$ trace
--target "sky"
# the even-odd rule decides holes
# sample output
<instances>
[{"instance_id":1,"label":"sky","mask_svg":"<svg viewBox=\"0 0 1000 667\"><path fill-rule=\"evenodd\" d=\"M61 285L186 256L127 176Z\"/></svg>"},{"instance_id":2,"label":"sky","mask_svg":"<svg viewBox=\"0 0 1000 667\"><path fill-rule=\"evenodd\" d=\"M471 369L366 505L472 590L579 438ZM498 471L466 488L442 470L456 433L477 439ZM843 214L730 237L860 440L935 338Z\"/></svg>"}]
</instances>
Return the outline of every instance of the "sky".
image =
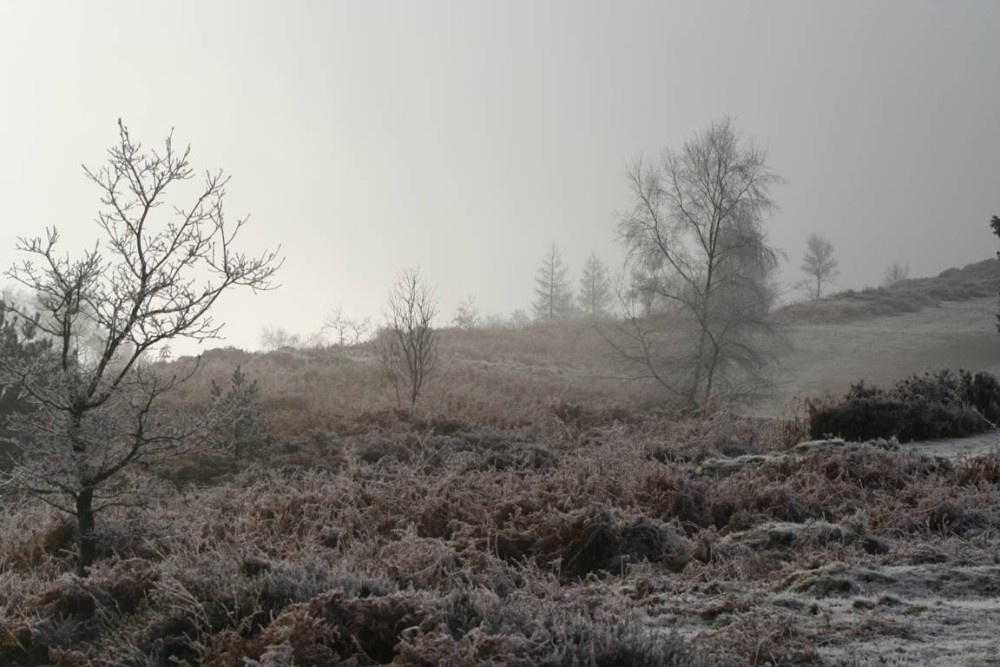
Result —
<instances>
[{"instance_id":1,"label":"sky","mask_svg":"<svg viewBox=\"0 0 1000 667\"><path fill-rule=\"evenodd\" d=\"M915 277L992 257L1000 245L987 226L1000 204L1000 2L971 0L690 2L612 1L230 1L116 2L0 2L0 269L17 262L16 239L57 226L70 253L95 244L99 192L84 178L81 165L99 167L116 139L119 117L148 148L160 145L172 128L176 142L191 145L195 170L223 169L232 176L225 203L230 216L251 215L239 242L250 253L281 245L280 289L260 294L229 292L217 304L216 319L226 323L222 344L254 348L265 325L309 335L339 305L347 315L380 317L389 287L402 268L418 267L438 294L444 325L460 300L471 295L484 315L530 309L535 272L554 241L575 279L592 251L616 269L623 255L615 239L616 215L630 204L625 169L635 157L674 148L724 115L767 153L769 165L785 182L771 191L779 207L764 224L771 242L788 255L781 272L784 285L796 282L807 236L819 232L835 245L842 289L877 285L890 261L908 262Z\"/></svg>"}]
</instances>

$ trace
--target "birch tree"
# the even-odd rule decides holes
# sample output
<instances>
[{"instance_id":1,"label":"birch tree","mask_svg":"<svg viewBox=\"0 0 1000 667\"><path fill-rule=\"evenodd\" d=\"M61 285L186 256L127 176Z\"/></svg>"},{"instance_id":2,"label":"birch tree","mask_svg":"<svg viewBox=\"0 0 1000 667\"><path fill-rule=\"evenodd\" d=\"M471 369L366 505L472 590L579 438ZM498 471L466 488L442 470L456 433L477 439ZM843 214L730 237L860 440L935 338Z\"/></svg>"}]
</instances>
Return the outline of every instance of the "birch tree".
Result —
<instances>
[{"instance_id":1,"label":"birch tree","mask_svg":"<svg viewBox=\"0 0 1000 667\"><path fill-rule=\"evenodd\" d=\"M747 399L770 387L769 372L773 359L770 349L776 333L770 313L775 297L773 278L779 255L767 242L761 222L774 206L769 191L780 180L768 167L765 154L753 144L743 140L729 119L722 119L684 143L679 150L665 150L656 161L636 160L627 171L632 204L619 218L617 230L629 264L645 276L643 289L654 296L660 309L647 318L630 309L616 348L641 376L653 378L692 407L702 408L718 398Z\"/></svg>"}]
</instances>

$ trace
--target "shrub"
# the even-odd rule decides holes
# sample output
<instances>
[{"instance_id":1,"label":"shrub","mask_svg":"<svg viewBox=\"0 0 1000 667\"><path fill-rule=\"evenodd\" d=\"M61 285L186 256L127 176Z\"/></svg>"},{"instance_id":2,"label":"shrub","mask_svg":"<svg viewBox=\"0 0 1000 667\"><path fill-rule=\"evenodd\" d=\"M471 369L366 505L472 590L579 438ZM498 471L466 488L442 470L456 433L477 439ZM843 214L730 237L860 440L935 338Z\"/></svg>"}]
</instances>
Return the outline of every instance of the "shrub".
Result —
<instances>
[{"instance_id":1,"label":"shrub","mask_svg":"<svg viewBox=\"0 0 1000 667\"><path fill-rule=\"evenodd\" d=\"M498 556L514 562L529 557L537 557L543 562L558 567L560 574L570 580L582 579L593 573L605 572L619 575L630 565L644 561L660 564L674 571L682 570L689 560L691 548L687 541L664 524L639 515L627 523L603 506L593 505L572 516L558 516L546 519L542 518L532 527L535 534L507 533L498 536L496 546Z\"/></svg>"},{"instance_id":2,"label":"shrub","mask_svg":"<svg viewBox=\"0 0 1000 667\"><path fill-rule=\"evenodd\" d=\"M973 375L965 371L944 370L936 374L915 375L901 381L889 390L865 386L863 381L853 385L842 401L815 411L810 417L810 436L817 439L833 435L855 441L895 438L902 442L948 437L959 437L991 430L1000 415L1000 383L991 375L982 371Z\"/></svg>"},{"instance_id":3,"label":"shrub","mask_svg":"<svg viewBox=\"0 0 1000 667\"><path fill-rule=\"evenodd\" d=\"M267 423L259 401L257 380L251 380L238 364L230 378L228 391L224 391L222 386L212 380L210 393L213 400L223 411L224 417L215 425L213 437L217 445L225 451L231 452L236 459L241 459L247 455L258 452L269 440Z\"/></svg>"}]
</instances>

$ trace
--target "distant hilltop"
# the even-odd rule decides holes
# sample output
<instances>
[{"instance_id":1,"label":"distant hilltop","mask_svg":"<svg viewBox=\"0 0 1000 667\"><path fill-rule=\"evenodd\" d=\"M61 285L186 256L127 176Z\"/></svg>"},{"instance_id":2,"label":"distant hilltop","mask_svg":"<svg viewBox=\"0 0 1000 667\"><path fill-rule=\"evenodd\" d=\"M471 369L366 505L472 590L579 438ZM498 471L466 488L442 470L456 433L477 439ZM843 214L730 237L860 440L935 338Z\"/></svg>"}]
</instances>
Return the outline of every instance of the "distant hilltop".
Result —
<instances>
[{"instance_id":1,"label":"distant hilltop","mask_svg":"<svg viewBox=\"0 0 1000 667\"><path fill-rule=\"evenodd\" d=\"M779 318L789 323L832 323L913 312L938 305L945 301L960 301L997 295L1000 285L1000 263L995 259L988 259L959 268L950 268L933 277L906 279L890 286L843 291L818 300L797 303L782 307L777 312Z\"/></svg>"}]
</instances>

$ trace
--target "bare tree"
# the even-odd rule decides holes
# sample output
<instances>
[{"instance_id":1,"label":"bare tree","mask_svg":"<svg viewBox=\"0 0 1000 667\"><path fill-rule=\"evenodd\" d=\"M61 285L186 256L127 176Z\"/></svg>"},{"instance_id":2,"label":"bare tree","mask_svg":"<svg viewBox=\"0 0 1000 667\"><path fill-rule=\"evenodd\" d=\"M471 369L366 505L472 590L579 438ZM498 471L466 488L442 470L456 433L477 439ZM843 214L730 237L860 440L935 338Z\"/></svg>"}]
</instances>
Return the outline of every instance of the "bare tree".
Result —
<instances>
[{"instance_id":1,"label":"bare tree","mask_svg":"<svg viewBox=\"0 0 1000 667\"><path fill-rule=\"evenodd\" d=\"M834 280L839 273L837 260L833 257L834 247L828 240L819 235L814 233L807 240L807 250L800 268L808 276L797 285L804 290L812 300L819 300L823 295L825 290Z\"/></svg>"},{"instance_id":2,"label":"bare tree","mask_svg":"<svg viewBox=\"0 0 1000 667\"><path fill-rule=\"evenodd\" d=\"M570 288L570 281L566 278L567 269L564 265L554 242L540 266L536 277L535 298L533 309L537 319L550 321L564 318L570 315L572 308L572 294Z\"/></svg>"},{"instance_id":3,"label":"bare tree","mask_svg":"<svg viewBox=\"0 0 1000 667\"><path fill-rule=\"evenodd\" d=\"M366 339L371 328L371 318L353 318L345 315L341 306L338 305L327 319L323 323L321 334L331 330L337 338L334 344L340 346L357 345Z\"/></svg>"},{"instance_id":4,"label":"bare tree","mask_svg":"<svg viewBox=\"0 0 1000 667\"><path fill-rule=\"evenodd\" d=\"M643 291L654 294L659 308L648 317L627 309L625 328L631 332L615 347L644 375L653 378L694 407L703 407L718 397L735 399L748 397L769 386L768 371L773 362L770 347L776 333L769 312L776 296L772 278L779 255L766 241L760 221L774 207L768 189L781 179L772 173L761 150L743 141L729 119L723 119L684 143L679 151L667 150L653 164L637 159L626 174L632 193L632 206L618 221L618 235L627 252L628 263L644 276Z\"/></svg>"},{"instance_id":5,"label":"bare tree","mask_svg":"<svg viewBox=\"0 0 1000 667\"><path fill-rule=\"evenodd\" d=\"M605 265L593 252L584 264L578 300L583 311L591 320L607 317L612 300L612 294L611 283Z\"/></svg>"},{"instance_id":6,"label":"bare tree","mask_svg":"<svg viewBox=\"0 0 1000 667\"><path fill-rule=\"evenodd\" d=\"M268 325L262 328L260 339L262 349L266 351L273 351L285 348L297 348L303 345L301 337L297 334L290 333L285 328L278 326Z\"/></svg>"},{"instance_id":7,"label":"bare tree","mask_svg":"<svg viewBox=\"0 0 1000 667\"><path fill-rule=\"evenodd\" d=\"M899 261L894 261L887 266L885 271L881 285L884 289L892 286L907 279L910 274L910 268L908 263L903 263Z\"/></svg>"},{"instance_id":8,"label":"bare tree","mask_svg":"<svg viewBox=\"0 0 1000 667\"><path fill-rule=\"evenodd\" d=\"M358 345L368 339L372 329L372 322L370 317L362 318L350 318L348 321L348 326L351 334L350 345Z\"/></svg>"},{"instance_id":9,"label":"bare tree","mask_svg":"<svg viewBox=\"0 0 1000 667\"><path fill-rule=\"evenodd\" d=\"M474 329L478 327L481 319L473 296L469 295L458 304L455 315L453 319L453 324L457 327L466 331Z\"/></svg>"},{"instance_id":10,"label":"bare tree","mask_svg":"<svg viewBox=\"0 0 1000 667\"><path fill-rule=\"evenodd\" d=\"M404 395L411 406L415 404L422 388L435 371L438 363L438 342L437 333L431 326L437 311L436 298L432 289L427 286L417 270L409 269L402 272L390 291L385 325L379 333L376 342L382 367L396 394L397 404L401 407Z\"/></svg>"},{"instance_id":11,"label":"bare tree","mask_svg":"<svg viewBox=\"0 0 1000 667\"><path fill-rule=\"evenodd\" d=\"M237 250L234 243L247 218L231 221L224 216L223 203L228 178L221 171L208 174L188 205L167 204L166 193L195 175L189 163L190 147L179 151L169 135L161 151L145 151L119 120L119 141L108 151L108 164L97 170L83 169L100 191L102 207L96 220L104 241L74 260L58 251L59 236L54 227L38 238L20 238L17 247L29 257L6 274L38 296L38 329L53 340L53 353L28 363L0 358L0 381L19 383L34 406L29 417L13 425L23 449L16 468L3 481L15 490L27 492L76 518L79 531L77 573L84 576L98 553L94 519L102 509L125 502L130 487L128 472L140 464L156 463L187 450L205 438L213 416L194 420L164 413L161 400L191 375L175 376L140 361L149 350L177 338L202 341L218 337L221 325L214 322L210 313L221 294L231 288L268 289L281 261L275 250L253 257ZM75 342L79 330L95 330L100 341L93 359L79 354Z\"/></svg>"},{"instance_id":12,"label":"bare tree","mask_svg":"<svg viewBox=\"0 0 1000 667\"><path fill-rule=\"evenodd\" d=\"M639 314L643 317L651 317L657 307L658 301L655 270L644 270L640 267L632 266L630 274L630 283L628 289L623 291L619 285L619 300L626 299L630 304L631 312Z\"/></svg>"},{"instance_id":13,"label":"bare tree","mask_svg":"<svg viewBox=\"0 0 1000 667\"><path fill-rule=\"evenodd\" d=\"M515 309L511 314L508 320L507 320L509 327L516 329L526 329L531 323L531 319L525 311L521 309Z\"/></svg>"}]
</instances>

